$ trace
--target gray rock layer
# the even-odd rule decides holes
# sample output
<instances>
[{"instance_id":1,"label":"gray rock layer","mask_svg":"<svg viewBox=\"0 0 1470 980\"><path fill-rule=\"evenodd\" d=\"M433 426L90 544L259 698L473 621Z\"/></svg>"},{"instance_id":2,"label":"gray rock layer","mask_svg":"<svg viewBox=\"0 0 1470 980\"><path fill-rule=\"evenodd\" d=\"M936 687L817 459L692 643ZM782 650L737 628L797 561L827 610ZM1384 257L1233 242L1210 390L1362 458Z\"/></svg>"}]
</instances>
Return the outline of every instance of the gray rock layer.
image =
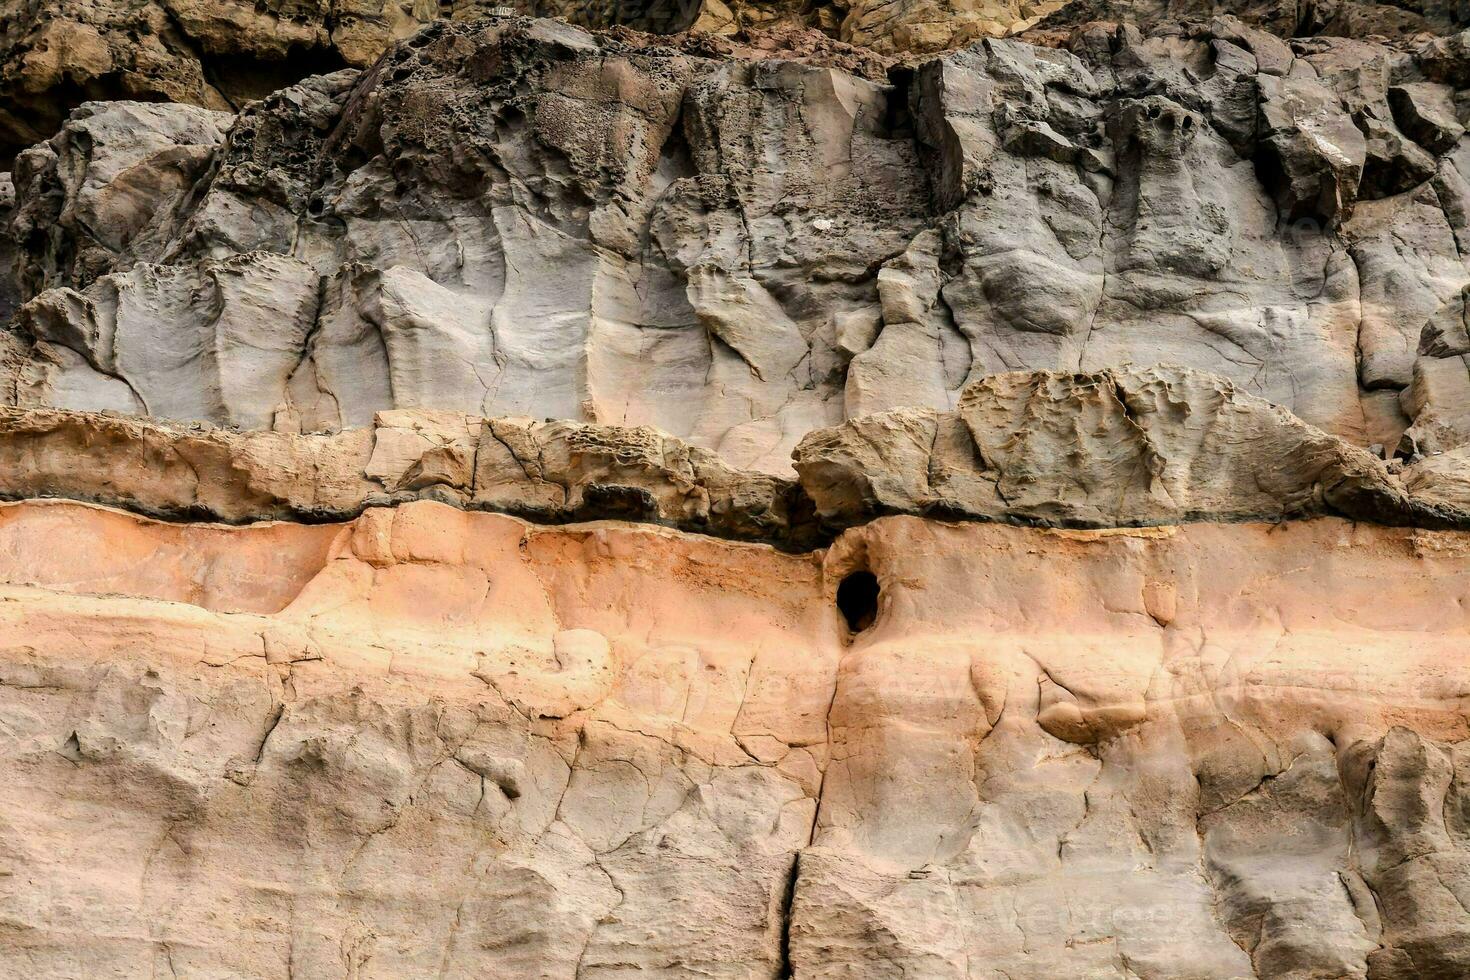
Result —
<instances>
[{"instance_id":1,"label":"gray rock layer","mask_svg":"<svg viewBox=\"0 0 1470 980\"><path fill-rule=\"evenodd\" d=\"M848 73L841 59L753 60L525 19L432 25L364 71L318 76L226 117L184 107L88 106L48 143L22 154L14 177L21 309L3 346L16 405L127 412L297 433L364 426L381 409L418 408L656 427L742 468L789 475L789 453L807 432L894 407L953 410L966 383L1011 369L1081 371L1169 362L1217 374L1350 442L1415 455L1454 449L1470 438L1463 314L1470 192L1459 89L1470 77L1463 37L1433 39L1410 51L1331 37L1292 43L1223 17L1209 26L1147 39L1134 29L1080 28L1064 50L999 39L894 71L887 82Z\"/></svg>"}]
</instances>

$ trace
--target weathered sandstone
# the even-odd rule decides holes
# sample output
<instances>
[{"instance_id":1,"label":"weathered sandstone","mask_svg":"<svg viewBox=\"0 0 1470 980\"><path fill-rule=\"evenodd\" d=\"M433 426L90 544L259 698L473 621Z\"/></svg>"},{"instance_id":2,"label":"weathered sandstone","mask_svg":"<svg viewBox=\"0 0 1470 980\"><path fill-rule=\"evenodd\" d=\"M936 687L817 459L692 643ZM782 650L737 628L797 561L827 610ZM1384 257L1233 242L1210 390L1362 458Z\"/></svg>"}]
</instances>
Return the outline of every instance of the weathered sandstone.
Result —
<instances>
[{"instance_id":1,"label":"weathered sandstone","mask_svg":"<svg viewBox=\"0 0 1470 980\"><path fill-rule=\"evenodd\" d=\"M349 525L172 526L67 502L0 507L0 712L7 778L0 796L1 970L24 976L530 976L945 977L1460 976L1470 967L1467 777L1466 537L1337 521L1076 533L884 518L809 556L612 523L548 529L426 502L368 511ZM833 604L839 582L861 568L881 584L875 624L854 636Z\"/></svg>"},{"instance_id":2,"label":"weathered sandstone","mask_svg":"<svg viewBox=\"0 0 1470 980\"><path fill-rule=\"evenodd\" d=\"M649 429L623 429L515 418L485 420L452 413L380 412L371 427L330 435L234 432L202 426L170 426L128 417L0 408L0 498L15 500L48 497L94 502L161 517L241 523L275 518L314 522L354 517L366 507L430 499L465 508L500 511L547 523L613 518L667 525L727 537L778 542L787 548L808 548L818 543L810 503L792 482L763 474L734 471L711 454Z\"/></svg>"},{"instance_id":3,"label":"weathered sandstone","mask_svg":"<svg viewBox=\"0 0 1470 980\"><path fill-rule=\"evenodd\" d=\"M1458 87L1470 82L1470 57L1460 35L1398 47L1326 37L1287 43L1228 17L1178 35L1083 27L1063 50L998 39L883 73L833 51L796 60L623 33L597 35L552 21L436 22L367 69L317 76L227 116L186 106L90 105L16 163L13 230L21 308L2 345L16 405L116 411L298 433L365 426L379 410L412 408L656 427L743 468L788 476L790 452L807 432L896 407L953 410L965 384L1008 370L1084 371L1172 363L1220 375L1330 433L1407 458L1455 449L1470 440L1464 299L1470 192Z\"/></svg>"},{"instance_id":4,"label":"weathered sandstone","mask_svg":"<svg viewBox=\"0 0 1470 980\"><path fill-rule=\"evenodd\" d=\"M242 523L262 519L331 520L356 516L366 507L429 499L471 510L497 511L544 523L614 518L778 545L786 550L809 550L847 528L893 514L1086 528L1289 519L1333 515L1387 525L1470 529L1470 462L1459 453L1439 455L1410 467L1380 459L1212 376L1168 366L1093 374L1017 373L993 376L967 387L954 414L912 409L867 416L809 434L794 452L795 481L729 467L714 454L652 429L396 410L377 414L370 427L329 434L256 433L63 411L0 409L0 499L58 497L124 508L145 515Z\"/></svg>"},{"instance_id":5,"label":"weathered sandstone","mask_svg":"<svg viewBox=\"0 0 1470 980\"><path fill-rule=\"evenodd\" d=\"M1470 39L1453 4L1338 0L1217 4L1188 0L699 0L675 3L298 0L0 0L0 216L0 976L34 978L428 978L884 980L1461 980L1470 970Z\"/></svg>"}]
</instances>

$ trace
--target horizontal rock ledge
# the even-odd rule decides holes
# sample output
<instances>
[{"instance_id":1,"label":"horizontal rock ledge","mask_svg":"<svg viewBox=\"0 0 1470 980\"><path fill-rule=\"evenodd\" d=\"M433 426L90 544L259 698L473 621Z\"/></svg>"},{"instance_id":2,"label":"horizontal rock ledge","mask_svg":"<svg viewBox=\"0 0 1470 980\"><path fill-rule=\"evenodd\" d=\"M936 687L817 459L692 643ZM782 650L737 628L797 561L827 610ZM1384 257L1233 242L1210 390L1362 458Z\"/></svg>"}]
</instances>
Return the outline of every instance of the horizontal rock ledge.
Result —
<instances>
[{"instance_id":1,"label":"horizontal rock ledge","mask_svg":"<svg viewBox=\"0 0 1470 980\"><path fill-rule=\"evenodd\" d=\"M792 454L797 480L731 468L716 455L653 429L516 418L482 419L458 413L398 410L377 413L372 427L325 434L246 432L103 413L0 407L0 499L56 497L96 503L172 520L244 523L263 520L334 521L355 517L368 507L425 499L552 524L608 519L656 524L730 539L767 542L794 552L819 547L841 531L889 514L1077 528L1284 520L1330 515L1390 526L1470 530L1470 482L1463 457L1447 452L1410 465L1380 459L1213 375L1167 366L1082 373L1020 372L985 377L966 388L954 413L910 408L867 416L809 434Z\"/></svg>"}]
</instances>

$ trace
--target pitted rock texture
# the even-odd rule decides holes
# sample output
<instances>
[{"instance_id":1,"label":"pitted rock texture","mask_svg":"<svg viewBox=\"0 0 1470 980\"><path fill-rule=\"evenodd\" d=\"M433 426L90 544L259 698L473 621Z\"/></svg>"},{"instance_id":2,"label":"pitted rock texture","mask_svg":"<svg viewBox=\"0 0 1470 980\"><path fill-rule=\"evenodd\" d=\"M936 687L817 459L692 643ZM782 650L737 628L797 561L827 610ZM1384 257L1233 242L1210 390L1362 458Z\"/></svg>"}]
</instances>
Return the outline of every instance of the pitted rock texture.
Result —
<instances>
[{"instance_id":1,"label":"pitted rock texture","mask_svg":"<svg viewBox=\"0 0 1470 980\"><path fill-rule=\"evenodd\" d=\"M0 164L22 148L50 136L74 107L89 99L129 99L183 103L214 109L234 109L311 75L370 64L393 44L440 18L465 21L505 13L562 18L592 29L622 27L665 35L693 30L710 41L724 35L760 41L763 33L811 35L806 42L789 36L778 43L799 47L839 40L886 53L933 51L1025 28L1059 6L1059 0L815 0L517 0L507 3L484 0L225 0L5 0L0 6Z\"/></svg>"},{"instance_id":2,"label":"pitted rock texture","mask_svg":"<svg viewBox=\"0 0 1470 980\"><path fill-rule=\"evenodd\" d=\"M0 321L8 321L18 303L20 291L14 276L19 264L15 242L10 231L15 199L13 177L8 173L0 176L0 230L0 275Z\"/></svg>"},{"instance_id":3,"label":"pitted rock texture","mask_svg":"<svg viewBox=\"0 0 1470 980\"><path fill-rule=\"evenodd\" d=\"M422 0L336 0L332 3L291 0L167 0L143 3L131 0L5 0L0 6L0 158L52 136L72 108L89 99L128 99L189 104L215 110L231 110L308 76L344 67L371 64L395 38L405 37L439 15L484 16L498 5L468 0L447 4Z\"/></svg>"},{"instance_id":4,"label":"pitted rock texture","mask_svg":"<svg viewBox=\"0 0 1470 980\"><path fill-rule=\"evenodd\" d=\"M307 432L365 426L382 409L416 408L654 426L743 468L788 475L790 452L808 431L899 406L952 410L966 383L1009 369L1084 371L1169 362L1221 375L1328 432L1408 458L1458 448L1470 438L1463 315L1470 192L1457 86L1470 83L1463 37L1426 41L1410 52L1339 38L1287 43L1226 17L1184 36L1082 28L1065 51L997 39L873 79L816 60L753 59L520 19L434 24L366 70L317 77L251 105L233 121L191 107L88 106L48 143L21 155L13 216L22 306L4 343L15 403Z\"/></svg>"},{"instance_id":5,"label":"pitted rock texture","mask_svg":"<svg viewBox=\"0 0 1470 980\"><path fill-rule=\"evenodd\" d=\"M7 774L0 797L1 971L20 976L443 976L988 977L1453 977L1470 970L1470 823L1467 819L1466 537L1334 521L1101 532L1049 531L886 518L810 556L608 523L551 530L426 502L369 511L350 525L171 526L70 503L0 506L0 713ZM875 623L853 635L833 605L838 583L860 568L881 583Z\"/></svg>"}]
</instances>

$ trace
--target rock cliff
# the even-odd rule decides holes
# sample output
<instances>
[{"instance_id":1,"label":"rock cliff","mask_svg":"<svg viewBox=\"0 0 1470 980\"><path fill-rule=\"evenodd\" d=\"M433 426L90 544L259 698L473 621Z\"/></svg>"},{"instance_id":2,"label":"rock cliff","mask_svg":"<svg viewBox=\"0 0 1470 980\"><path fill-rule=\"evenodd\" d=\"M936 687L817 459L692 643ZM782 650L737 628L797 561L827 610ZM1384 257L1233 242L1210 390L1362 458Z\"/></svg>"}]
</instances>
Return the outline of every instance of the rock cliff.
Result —
<instances>
[{"instance_id":1,"label":"rock cliff","mask_svg":"<svg viewBox=\"0 0 1470 980\"><path fill-rule=\"evenodd\" d=\"M31 502L0 507L0 706L7 728L4 824L6 971L25 976L442 976L1021 977L1462 976L1470 966L1465 623L1465 536L1320 521L1116 531L1046 531L889 517L844 534L824 553L800 555L617 523L550 529L425 502L369 510L349 525L170 526L76 504ZM879 584L875 622L855 634L836 606L842 584L865 571Z\"/></svg>"},{"instance_id":2,"label":"rock cliff","mask_svg":"<svg viewBox=\"0 0 1470 980\"><path fill-rule=\"evenodd\" d=\"M1460 978L1470 973L1470 39L1450 3L958 0L697 0L669 3L0 2L0 258L0 975L32 977L980 978Z\"/></svg>"},{"instance_id":3,"label":"rock cliff","mask_svg":"<svg viewBox=\"0 0 1470 980\"><path fill-rule=\"evenodd\" d=\"M1224 17L1189 35L1143 36L1131 28L1083 28L1061 49L999 39L916 64L890 66L819 46L794 59L708 51L690 34L670 45L632 34L599 36L550 21L437 22L365 70L317 76L231 114L181 105L87 104L54 137L17 157L10 238L17 243L16 318L5 343L14 404L137 414L308 433L363 426L380 410L410 408L655 426L741 466L789 476L791 452L806 432L895 407L954 408L966 383L1008 370L1084 371L1169 362L1219 375L1354 444L1408 457L1459 448L1470 436L1464 299L1470 187L1455 85L1470 72L1462 37L1431 39L1410 50L1324 37L1294 44Z\"/></svg>"}]
</instances>

